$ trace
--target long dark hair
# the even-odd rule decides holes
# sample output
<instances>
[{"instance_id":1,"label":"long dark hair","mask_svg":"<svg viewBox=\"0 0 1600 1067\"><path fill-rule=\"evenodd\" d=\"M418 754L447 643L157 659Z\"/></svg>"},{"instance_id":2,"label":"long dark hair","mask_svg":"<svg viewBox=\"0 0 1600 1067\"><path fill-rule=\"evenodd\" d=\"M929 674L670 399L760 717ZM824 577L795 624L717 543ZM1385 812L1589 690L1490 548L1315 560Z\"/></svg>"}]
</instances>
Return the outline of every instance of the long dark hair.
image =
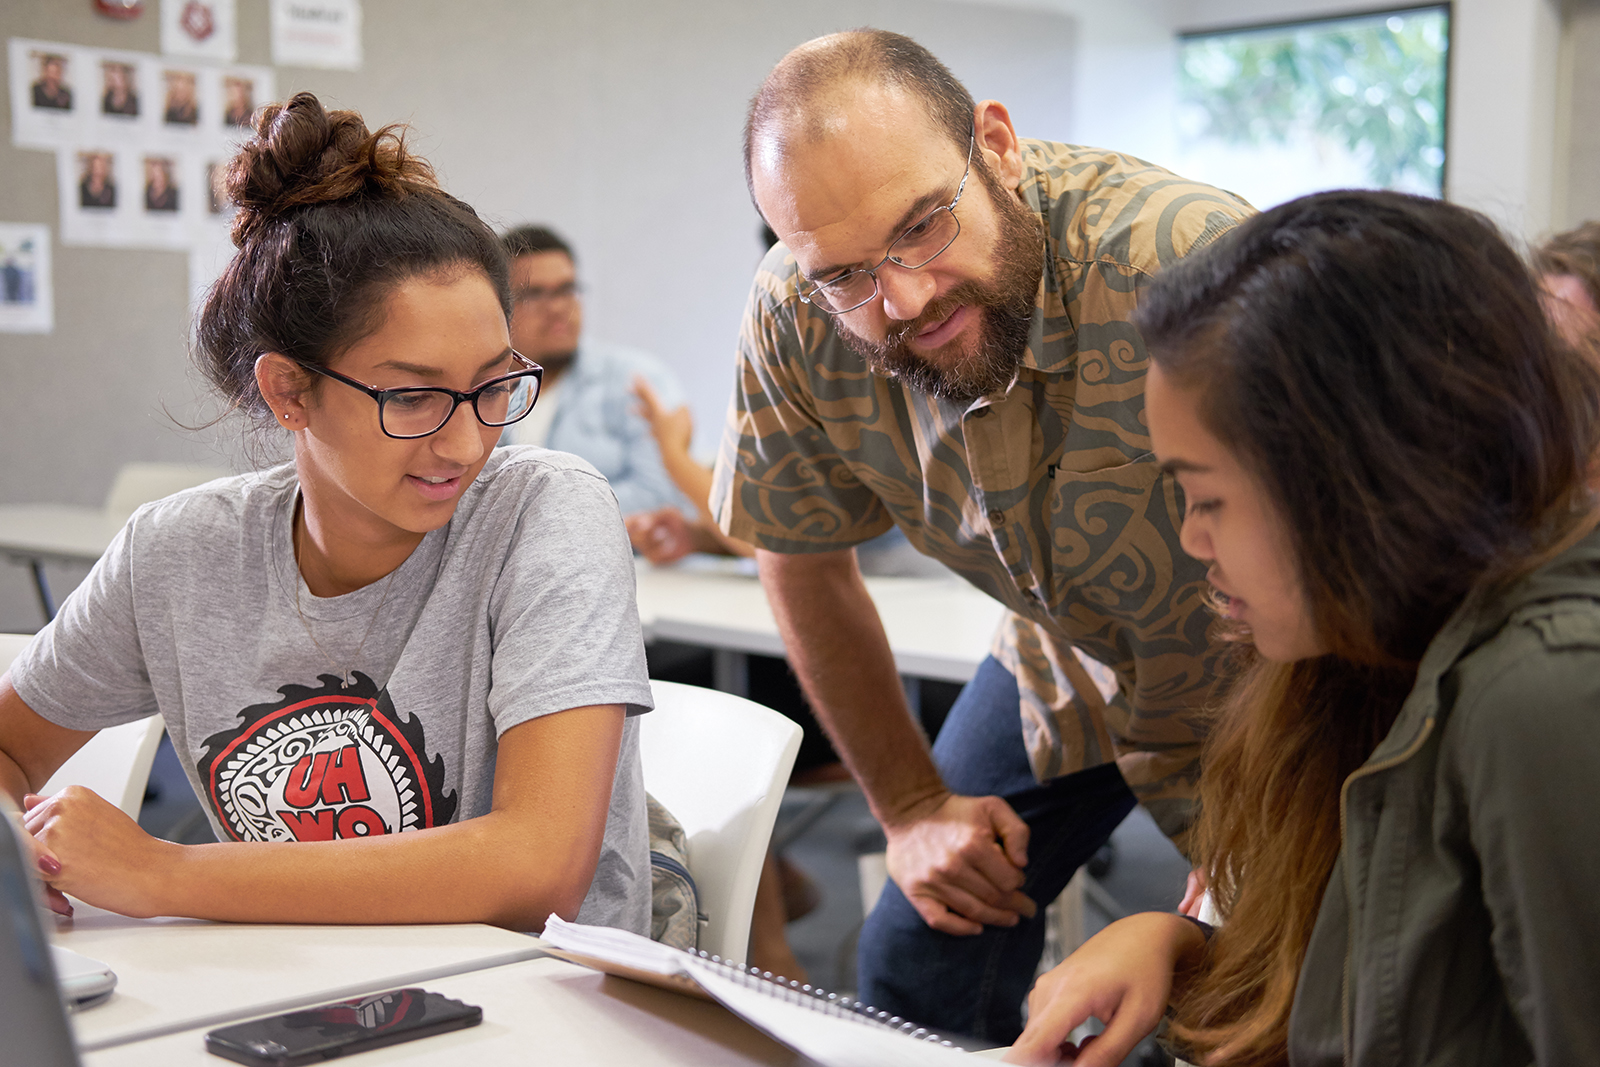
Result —
<instances>
[{"instance_id":1,"label":"long dark hair","mask_svg":"<svg viewBox=\"0 0 1600 1067\"><path fill-rule=\"evenodd\" d=\"M267 425L273 420L255 382L254 362L264 352L278 352L298 362L322 366L380 327L385 298L401 283L416 276L475 270L491 283L508 318L511 306L506 262L497 238L470 207L441 190L428 163L407 150L401 128L389 126L372 133L354 111L327 111L313 94L303 92L257 112L254 135L227 165L228 198L238 207L231 234L239 251L207 296L197 327L196 362L230 406Z\"/></svg>"},{"instance_id":2,"label":"long dark hair","mask_svg":"<svg viewBox=\"0 0 1600 1067\"><path fill-rule=\"evenodd\" d=\"M1202 423L1262 482L1286 521L1315 625L1330 655L1286 665L1262 662L1244 642L1239 678L1207 744L1196 845L1226 922L1176 1004L1172 1032L1199 1058L1237 1064L1280 1063L1286 1058L1287 1024L1301 961L1340 842L1339 787L1390 728L1428 642L1474 588L1506 580L1594 521L1585 478L1600 445L1600 374L1553 335L1526 267L1485 217L1447 203L1394 193L1345 191L1310 196L1265 212L1156 279L1135 316L1154 362L1178 384L1199 390Z\"/></svg>"}]
</instances>

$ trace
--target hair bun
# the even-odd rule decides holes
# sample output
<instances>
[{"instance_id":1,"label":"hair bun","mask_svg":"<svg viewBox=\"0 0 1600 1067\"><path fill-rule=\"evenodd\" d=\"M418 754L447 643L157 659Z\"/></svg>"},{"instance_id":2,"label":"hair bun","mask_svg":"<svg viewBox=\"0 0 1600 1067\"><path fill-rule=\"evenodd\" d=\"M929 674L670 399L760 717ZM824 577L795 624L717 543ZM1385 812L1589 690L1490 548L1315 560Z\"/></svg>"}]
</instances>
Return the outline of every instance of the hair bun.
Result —
<instances>
[{"instance_id":1,"label":"hair bun","mask_svg":"<svg viewBox=\"0 0 1600 1067\"><path fill-rule=\"evenodd\" d=\"M391 125L371 133L358 113L345 110L327 111L313 93L300 92L285 103L268 104L258 112L254 122L255 134L229 163L226 178L228 197L239 208L232 227L233 242L240 247L269 223L300 207L362 197L396 200L416 191L439 189L432 168L426 161L407 152L403 126Z\"/></svg>"}]
</instances>

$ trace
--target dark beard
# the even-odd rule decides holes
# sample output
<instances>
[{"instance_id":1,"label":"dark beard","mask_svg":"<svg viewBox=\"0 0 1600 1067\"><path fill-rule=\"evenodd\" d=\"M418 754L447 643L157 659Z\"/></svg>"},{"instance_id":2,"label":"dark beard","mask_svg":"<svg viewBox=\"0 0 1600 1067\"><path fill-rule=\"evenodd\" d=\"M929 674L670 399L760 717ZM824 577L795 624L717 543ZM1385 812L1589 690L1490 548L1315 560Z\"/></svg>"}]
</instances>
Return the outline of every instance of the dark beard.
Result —
<instances>
[{"instance_id":1,"label":"dark beard","mask_svg":"<svg viewBox=\"0 0 1600 1067\"><path fill-rule=\"evenodd\" d=\"M883 342L875 342L851 331L840 318L834 322L843 341L866 360L873 373L902 382L913 389L963 405L1009 385L1015 376L1031 332L1042 271L1042 235L1038 218L1018 201L1014 193L993 187L991 180L983 182L997 208L1001 233L993 257L995 270L991 280L960 282L928 305L915 320L891 322ZM974 308L980 316L980 331L975 351L956 354L945 368L911 350L906 342L928 326L942 321L962 305Z\"/></svg>"}]
</instances>

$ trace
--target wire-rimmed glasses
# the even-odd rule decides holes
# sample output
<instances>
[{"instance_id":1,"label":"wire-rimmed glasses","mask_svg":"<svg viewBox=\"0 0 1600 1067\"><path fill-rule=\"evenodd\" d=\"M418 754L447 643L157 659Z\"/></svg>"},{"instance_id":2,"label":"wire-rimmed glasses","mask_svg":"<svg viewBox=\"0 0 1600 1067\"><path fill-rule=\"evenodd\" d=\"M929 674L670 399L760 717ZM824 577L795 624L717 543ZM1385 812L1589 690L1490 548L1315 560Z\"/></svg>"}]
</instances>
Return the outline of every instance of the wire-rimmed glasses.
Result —
<instances>
[{"instance_id":1,"label":"wire-rimmed glasses","mask_svg":"<svg viewBox=\"0 0 1600 1067\"><path fill-rule=\"evenodd\" d=\"M841 314L858 308L872 300L880 292L876 271L889 262L906 269L918 269L925 266L949 247L960 234L960 223L954 213L969 176L975 140L975 128L970 139L966 167L954 198L949 204L935 208L903 232L890 245L885 256L872 268L851 270L827 282L813 284L811 290L799 292L801 300L833 315Z\"/></svg>"},{"instance_id":2,"label":"wire-rimmed glasses","mask_svg":"<svg viewBox=\"0 0 1600 1067\"><path fill-rule=\"evenodd\" d=\"M463 392L441 387L410 387L379 389L327 368L300 361L298 365L362 391L374 399L378 405L380 429L392 439L415 439L432 435L447 424L460 404L470 403L477 418L486 427L503 427L519 421L530 413L538 397L544 369L536 363L512 349L511 358L526 369L490 379L475 389Z\"/></svg>"}]
</instances>

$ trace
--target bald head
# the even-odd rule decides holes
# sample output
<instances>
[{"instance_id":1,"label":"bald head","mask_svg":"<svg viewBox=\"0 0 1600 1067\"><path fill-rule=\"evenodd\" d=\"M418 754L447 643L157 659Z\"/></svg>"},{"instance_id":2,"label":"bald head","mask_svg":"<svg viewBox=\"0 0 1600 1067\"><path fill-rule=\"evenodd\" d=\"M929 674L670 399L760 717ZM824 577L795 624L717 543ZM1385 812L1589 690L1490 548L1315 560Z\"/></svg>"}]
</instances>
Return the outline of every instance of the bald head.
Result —
<instances>
[{"instance_id":1,"label":"bald head","mask_svg":"<svg viewBox=\"0 0 1600 1067\"><path fill-rule=\"evenodd\" d=\"M753 172L759 154L761 166L776 167L795 149L822 139L845 128L845 114L864 98L903 94L915 99L931 127L940 131L963 152L971 134L975 103L969 92L932 53L905 35L874 29L860 29L817 38L794 49L773 69L751 102L745 127L744 154L747 184L754 198Z\"/></svg>"}]
</instances>

